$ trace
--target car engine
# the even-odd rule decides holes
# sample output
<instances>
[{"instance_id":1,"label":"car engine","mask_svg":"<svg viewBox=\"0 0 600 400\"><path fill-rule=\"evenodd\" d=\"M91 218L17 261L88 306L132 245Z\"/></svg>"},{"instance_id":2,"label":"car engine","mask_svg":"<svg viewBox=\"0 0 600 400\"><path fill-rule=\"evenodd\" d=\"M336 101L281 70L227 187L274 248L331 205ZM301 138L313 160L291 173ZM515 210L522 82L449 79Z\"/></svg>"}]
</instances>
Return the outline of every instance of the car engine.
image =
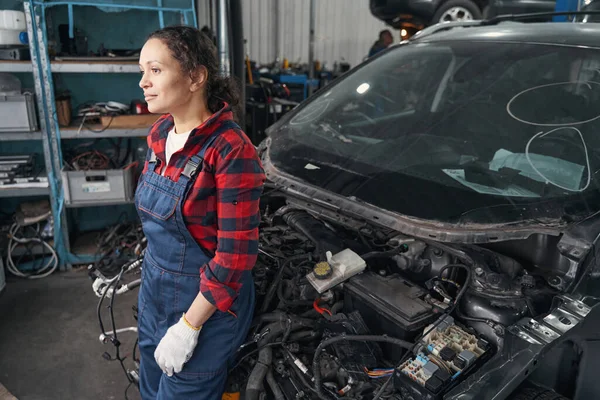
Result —
<instances>
[{"instance_id":1,"label":"car engine","mask_svg":"<svg viewBox=\"0 0 600 400\"><path fill-rule=\"evenodd\" d=\"M325 218L287 204L284 197L265 196L262 212L258 261L254 269L257 298L255 317L247 342L237 351L236 364L231 367L227 390L231 394L241 394L246 400L267 399L439 399L502 347L505 328L524 317L533 317L549 310L553 296L560 292L556 285L556 273L561 260L539 267L526 244L521 242L486 245L446 244L410 237L372 225Z\"/></svg>"}]
</instances>

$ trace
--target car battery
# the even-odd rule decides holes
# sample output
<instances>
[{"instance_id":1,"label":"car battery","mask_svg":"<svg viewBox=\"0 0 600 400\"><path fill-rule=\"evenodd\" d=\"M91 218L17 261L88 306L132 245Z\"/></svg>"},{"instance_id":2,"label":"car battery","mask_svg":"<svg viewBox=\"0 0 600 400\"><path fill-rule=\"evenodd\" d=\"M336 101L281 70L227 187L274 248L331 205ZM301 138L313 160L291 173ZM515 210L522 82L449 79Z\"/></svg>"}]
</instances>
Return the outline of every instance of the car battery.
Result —
<instances>
[{"instance_id":1,"label":"car battery","mask_svg":"<svg viewBox=\"0 0 600 400\"><path fill-rule=\"evenodd\" d=\"M423 299L429 292L399 275L381 276L369 271L350 278L344 285L344 311L347 312L355 310L359 311L372 334L385 334L405 340L413 340L418 334L422 333L423 328L435 318L433 307ZM403 353L397 346L382 344L383 351L393 360L399 360Z\"/></svg>"}]
</instances>

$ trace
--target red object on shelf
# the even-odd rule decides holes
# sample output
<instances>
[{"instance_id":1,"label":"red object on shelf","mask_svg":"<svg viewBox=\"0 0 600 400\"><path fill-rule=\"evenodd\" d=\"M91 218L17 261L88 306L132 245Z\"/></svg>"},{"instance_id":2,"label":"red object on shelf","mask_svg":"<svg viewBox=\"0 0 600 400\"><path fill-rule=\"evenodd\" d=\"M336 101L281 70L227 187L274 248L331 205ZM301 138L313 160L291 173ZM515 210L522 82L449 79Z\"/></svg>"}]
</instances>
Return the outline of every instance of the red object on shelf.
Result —
<instances>
[{"instance_id":1,"label":"red object on shelf","mask_svg":"<svg viewBox=\"0 0 600 400\"><path fill-rule=\"evenodd\" d=\"M143 101L139 100L133 100L131 103L131 112L134 114L150 114L147 103Z\"/></svg>"}]
</instances>

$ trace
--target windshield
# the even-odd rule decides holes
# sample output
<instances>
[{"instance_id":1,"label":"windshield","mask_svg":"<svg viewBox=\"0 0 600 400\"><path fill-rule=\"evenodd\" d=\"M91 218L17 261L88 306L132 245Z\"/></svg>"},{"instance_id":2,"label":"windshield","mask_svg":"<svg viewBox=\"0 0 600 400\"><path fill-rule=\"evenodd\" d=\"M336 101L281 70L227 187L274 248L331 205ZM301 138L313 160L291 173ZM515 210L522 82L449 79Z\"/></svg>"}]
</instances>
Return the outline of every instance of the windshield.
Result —
<instances>
[{"instance_id":1,"label":"windshield","mask_svg":"<svg viewBox=\"0 0 600 400\"><path fill-rule=\"evenodd\" d=\"M271 132L270 157L275 167L309 183L347 197L351 196L380 207L409 216L453 223L465 222L492 223L588 215L599 209L597 174L600 164L600 137L597 133L600 126L600 50L536 44L480 42L441 42L433 44L407 44L391 50L351 73L333 87L326 88L309 103L292 113Z\"/></svg>"}]
</instances>

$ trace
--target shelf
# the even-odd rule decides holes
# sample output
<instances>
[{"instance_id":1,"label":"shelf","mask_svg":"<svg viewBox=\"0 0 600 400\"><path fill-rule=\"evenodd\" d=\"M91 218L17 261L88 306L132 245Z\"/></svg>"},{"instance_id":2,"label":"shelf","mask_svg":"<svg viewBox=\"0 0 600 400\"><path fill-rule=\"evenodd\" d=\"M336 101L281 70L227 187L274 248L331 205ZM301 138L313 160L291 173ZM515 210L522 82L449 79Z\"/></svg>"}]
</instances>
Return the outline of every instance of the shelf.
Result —
<instances>
[{"instance_id":1,"label":"shelf","mask_svg":"<svg viewBox=\"0 0 600 400\"><path fill-rule=\"evenodd\" d=\"M78 208L89 207L110 206L121 205L134 204L134 200L108 200L110 201L87 202L83 203L71 204L66 204L64 205L68 208Z\"/></svg>"},{"instance_id":2,"label":"shelf","mask_svg":"<svg viewBox=\"0 0 600 400\"><path fill-rule=\"evenodd\" d=\"M57 73L140 73L139 65L137 61L113 61L109 62L105 61L100 62L96 61L84 61L51 61L51 71Z\"/></svg>"},{"instance_id":3,"label":"shelf","mask_svg":"<svg viewBox=\"0 0 600 400\"><path fill-rule=\"evenodd\" d=\"M0 72L32 72L33 70L31 61L28 60L24 61L18 61L2 60L0 63Z\"/></svg>"},{"instance_id":4,"label":"shelf","mask_svg":"<svg viewBox=\"0 0 600 400\"><path fill-rule=\"evenodd\" d=\"M144 137L148 135L150 127L143 128L123 129L107 129L101 132L94 132L84 128L79 131L78 127L70 127L66 128L62 128L60 133L61 139L79 139L100 138L123 137ZM102 126L92 127L96 131L102 130Z\"/></svg>"},{"instance_id":5,"label":"shelf","mask_svg":"<svg viewBox=\"0 0 600 400\"><path fill-rule=\"evenodd\" d=\"M49 187L10 187L0 186L0 198L16 197L37 196L42 196L49 195Z\"/></svg>"},{"instance_id":6,"label":"shelf","mask_svg":"<svg viewBox=\"0 0 600 400\"><path fill-rule=\"evenodd\" d=\"M16 141L37 140L42 140L42 135L40 131L34 131L32 132L0 132L0 142L5 141Z\"/></svg>"}]
</instances>

